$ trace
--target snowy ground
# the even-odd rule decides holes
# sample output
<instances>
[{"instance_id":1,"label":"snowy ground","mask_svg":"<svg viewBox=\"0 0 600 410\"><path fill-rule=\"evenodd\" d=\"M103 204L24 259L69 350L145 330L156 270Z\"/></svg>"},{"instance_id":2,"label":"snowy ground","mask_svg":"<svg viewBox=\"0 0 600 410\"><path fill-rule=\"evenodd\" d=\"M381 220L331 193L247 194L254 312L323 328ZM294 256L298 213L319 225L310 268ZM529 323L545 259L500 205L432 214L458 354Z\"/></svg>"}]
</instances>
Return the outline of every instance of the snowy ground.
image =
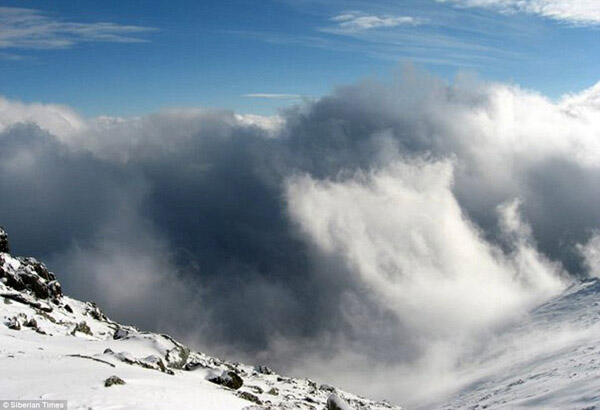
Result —
<instances>
[{"instance_id":1,"label":"snowy ground","mask_svg":"<svg viewBox=\"0 0 600 410\"><path fill-rule=\"evenodd\" d=\"M53 335L43 335L23 326L20 331L12 330L5 326L0 327L0 366L2 370L1 397L7 399L47 399L68 400L69 408L80 409L95 408L127 409L138 408L150 409L179 408L192 408L200 402L206 408L221 408L242 409L250 403L205 380L205 372L188 372L171 375L158 371L123 363L103 353L107 347L119 352L126 351L134 357L158 356L160 348L154 347L152 341L143 339L123 340L102 339L101 326L92 326L92 332L100 337L92 337L79 333L75 336L67 335L45 321L37 319L40 329ZM2 307L2 315L9 318L23 313L29 317L38 317L33 309L14 303ZM126 381L126 385L104 388L104 380L112 375L117 375ZM71 320L78 323L78 318L60 314L58 320ZM83 355L107 361L101 362L73 355ZM88 317L86 323L93 323ZM68 305L76 305L71 300Z\"/></svg>"},{"instance_id":2,"label":"snowy ground","mask_svg":"<svg viewBox=\"0 0 600 410\"><path fill-rule=\"evenodd\" d=\"M487 353L476 365L478 376L452 399L445 404L432 406L436 408L451 409L570 409L583 410L600 409L600 280L591 280L573 286L561 296L537 308L519 324L505 330L500 338L490 340Z\"/></svg>"}]
</instances>

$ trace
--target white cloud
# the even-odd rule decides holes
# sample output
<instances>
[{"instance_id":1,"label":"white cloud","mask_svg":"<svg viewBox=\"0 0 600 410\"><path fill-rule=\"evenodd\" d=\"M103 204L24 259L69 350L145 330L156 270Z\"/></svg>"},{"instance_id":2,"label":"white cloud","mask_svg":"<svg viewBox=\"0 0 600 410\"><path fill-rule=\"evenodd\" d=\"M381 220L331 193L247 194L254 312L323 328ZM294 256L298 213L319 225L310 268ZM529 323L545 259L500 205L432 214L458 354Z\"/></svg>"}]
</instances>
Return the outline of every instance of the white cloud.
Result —
<instances>
[{"instance_id":1,"label":"white cloud","mask_svg":"<svg viewBox=\"0 0 600 410\"><path fill-rule=\"evenodd\" d=\"M324 297L341 311L324 309L307 323L292 315L277 323L278 331L305 326L306 334L269 332L262 357L287 369L361 392L413 404L472 378L473 367L464 368L464 353L476 362L489 328L561 288L561 254L548 247L547 241L560 242L561 250L577 243L593 276L597 275L599 240L590 238L590 231L598 228L598 182L600 178L600 87L554 101L516 86L481 83L463 78L450 85L431 77L408 72L401 80L383 84L373 81L339 89L329 96L284 114L284 120L197 109L166 111L139 117L82 119L67 107L0 101L0 132L22 121L35 122L73 150L85 150L93 155L75 168L64 167L60 156L57 169L83 171L93 157L105 160L112 171L138 169L135 164L157 158L146 183L163 176L170 190L158 190L146 205L154 205L175 186L185 202L159 203L183 213L175 228L199 214L195 206L185 215L187 204L199 204L213 198L216 212L207 214L221 229L253 222L261 212L238 213L240 208L278 200L283 193L273 190L246 201L228 195L251 183L249 191L262 191L254 170L279 187L278 172L287 176L298 168L312 173L286 179L289 213L310 246L309 274L285 258L291 248L280 246L280 231L267 231L269 239L259 238L262 228L242 236L224 235L240 241L240 247L249 248L262 241L278 251L286 271L296 268L301 280L293 284L315 283L310 303ZM123 280L150 293L164 285L161 273L172 268L164 262L169 253L168 233L151 226L139 232L135 220L128 234L109 235L126 243L151 234L156 241L142 242L128 254L115 247L83 247L70 255L77 270L88 269L86 261L96 261L92 284ZM28 203L39 196L44 210L52 193L64 197L60 183L72 182L39 159L38 146L26 151L28 132L6 137L5 152L14 158L5 162L2 176L14 192L33 183L50 194L24 195L25 221L39 206ZM253 277L248 282L246 307L277 299L278 307L264 312L281 312L298 302L301 311L311 308L290 296L286 278L280 298ZM105 299L127 311L127 303L140 303L109 287ZM233 156L197 142L210 136L211 143L239 149ZM261 315L244 315L244 322L261 331L267 322ZM237 339L219 338L222 347L242 356L235 344ZM95 193L107 176L94 170L91 188ZM225 173L202 174L220 165L238 172L232 178ZM215 183L226 188L224 196L205 195ZM86 207L69 200L69 214ZM236 218L233 223L220 214L230 209ZM78 218L57 218L53 207L49 219L59 222ZM193 238L205 238L211 231L198 230ZM238 168L247 158L258 158L250 166ZM262 138L261 128L280 139ZM176 285L168 295L184 296ZM31 162L44 172L25 170ZM7 151L7 143L16 144L18 149ZM346 171L361 165L363 172ZM138 274L148 285L137 283ZM129 217L116 223L124 227ZM183 174L183 183L172 181ZM372 374L365 382L365 368ZM575 231L575 239L564 234Z\"/></svg>"},{"instance_id":2,"label":"white cloud","mask_svg":"<svg viewBox=\"0 0 600 410\"><path fill-rule=\"evenodd\" d=\"M210 123L213 115L221 115L221 120L231 126L253 126L262 130L266 136L274 137L285 123L281 116L265 116L249 114L235 114L231 112L198 108L176 109L166 109L160 112L143 116L123 117L100 116L93 118L84 118L71 108L67 106L56 104L25 103L0 97L0 133L17 124L33 123L73 150L78 151L83 150L93 152L96 156L106 159L125 161L137 150L146 150L150 147L160 149L164 143L163 139L166 134L174 141L184 141L191 138Z\"/></svg>"},{"instance_id":3,"label":"white cloud","mask_svg":"<svg viewBox=\"0 0 600 410\"><path fill-rule=\"evenodd\" d=\"M324 29L327 31L336 31L340 33L351 33L363 31L380 28L389 28L404 25L415 25L419 24L419 20L410 16L404 16L382 15L381 16L364 14L359 12L346 12L332 17L331 20L336 23L336 27L329 29Z\"/></svg>"},{"instance_id":4,"label":"white cloud","mask_svg":"<svg viewBox=\"0 0 600 410\"><path fill-rule=\"evenodd\" d=\"M560 265L550 262L531 245L527 226L520 219L517 202L508 203L500 209L500 219L508 235L515 239L512 250L506 253L486 241L480 232L463 213L452 191L454 164L448 161L399 160L383 169L355 175L348 179L318 181L306 175L289 180L287 195L290 213L301 229L325 255L345 264L361 289L382 307L395 316L407 337L416 338L422 351L419 360L411 366L380 369L389 378L395 380L394 387L405 400L413 403L431 398L453 383L448 376L464 351L466 341L478 339L472 336L485 331L562 289L566 282L562 282ZM348 371L348 378L358 377L346 367L352 362L362 368L369 360L342 343L340 354L327 363L339 374L340 367ZM348 312L346 319L358 329L371 326L350 298L344 301L343 311ZM372 394L381 395L385 392L372 390ZM378 389L379 380L370 389ZM334 377L321 367L320 371Z\"/></svg>"},{"instance_id":5,"label":"white cloud","mask_svg":"<svg viewBox=\"0 0 600 410\"><path fill-rule=\"evenodd\" d=\"M68 48L83 42L116 42L125 43L146 41L138 35L154 30L153 28L131 25L124 25L108 22L82 23L64 21L50 16L39 10L23 8L7 7L0 7L0 48L31 49L53 49Z\"/></svg>"},{"instance_id":6,"label":"white cloud","mask_svg":"<svg viewBox=\"0 0 600 410\"><path fill-rule=\"evenodd\" d=\"M449 335L504 315L524 302L561 289L561 284L555 273L555 268L548 265L541 277L531 277L532 269L517 269L516 255L504 256L485 241L463 213L452 192L453 166L450 162L399 161L384 169L365 174L359 173L349 180L335 181L316 181L308 176L290 180L288 190L288 200L291 214L303 230L325 253L339 253L354 274L390 308L407 322L430 335ZM524 241L518 245L527 247L515 205L511 204L502 210L502 218L508 220L506 228ZM524 282L534 283L530 290L522 287ZM477 315L468 314L475 309Z\"/></svg>"},{"instance_id":7,"label":"white cloud","mask_svg":"<svg viewBox=\"0 0 600 410\"><path fill-rule=\"evenodd\" d=\"M441 2L450 2L467 7L475 7L490 8L509 13L514 12L524 12L538 15L555 20L569 23L577 25L593 25L600 24L600 3L596 0L437 0Z\"/></svg>"},{"instance_id":8,"label":"white cloud","mask_svg":"<svg viewBox=\"0 0 600 410\"><path fill-rule=\"evenodd\" d=\"M583 244L578 244L577 248L584 259L585 264L588 270L588 274L592 277L600 278L600 232L595 232L593 236L589 239L587 243Z\"/></svg>"},{"instance_id":9,"label":"white cloud","mask_svg":"<svg viewBox=\"0 0 600 410\"><path fill-rule=\"evenodd\" d=\"M249 125L258 127L266 131L269 136L276 136L286 123L283 118L277 115L273 116L266 116L250 114L236 114L235 117L241 124L245 125Z\"/></svg>"},{"instance_id":10,"label":"white cloud","mask_svg":"<svg viewBox=\"0 0 600 410\"><path fill-rule=\"evenodd\" d=\"M54 104L43 104L37 103L27 104L6 99L0 96L0 133L13 124L32 122L63 140L77 132L81 132L86 126L85 120L81 117L72 109L66 106Z\"/></svg>"}]
</instances>

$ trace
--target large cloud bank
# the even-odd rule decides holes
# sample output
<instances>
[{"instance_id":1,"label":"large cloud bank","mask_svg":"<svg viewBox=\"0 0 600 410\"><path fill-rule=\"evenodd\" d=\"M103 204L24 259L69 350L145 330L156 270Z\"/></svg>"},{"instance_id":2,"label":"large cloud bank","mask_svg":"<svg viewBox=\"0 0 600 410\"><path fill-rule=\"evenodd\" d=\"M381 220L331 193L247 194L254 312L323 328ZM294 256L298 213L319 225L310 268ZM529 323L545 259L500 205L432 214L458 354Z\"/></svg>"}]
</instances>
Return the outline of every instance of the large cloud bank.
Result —
<instances>
[{"instance_id":1,"label":"large cloud bank","mask_svg":"<svg viewBox=\"0 0 600 410\"><path fill-rule=\"evenodd\" d=\"M217 110L172 110L140 117L83 119L67 107L0 101L0 215L18 253L41 256L62 274L65 287L76 296L98 300L116 318L175 333L200 347L336 383L355 390L408 403L420 403L459 386L464 363L480 348L479 342L532 305L562 290L573 278L598 275L600 214L600 112L598 87L555 101L517 87L458 77L452 85L411 69L387 82L368 81L338 89L320 100L291 108L279 118L244 116Z\"/></svg>"}]
</instances>

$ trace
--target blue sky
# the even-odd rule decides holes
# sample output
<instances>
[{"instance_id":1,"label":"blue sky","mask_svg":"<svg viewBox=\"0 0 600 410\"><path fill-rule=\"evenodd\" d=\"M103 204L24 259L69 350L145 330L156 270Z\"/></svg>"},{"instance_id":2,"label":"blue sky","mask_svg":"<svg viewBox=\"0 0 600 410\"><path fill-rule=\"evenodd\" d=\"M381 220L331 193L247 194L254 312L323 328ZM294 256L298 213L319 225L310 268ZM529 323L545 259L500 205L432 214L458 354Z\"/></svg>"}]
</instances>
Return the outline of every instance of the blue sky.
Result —
<instances>
[{"instance_id":1,"label":"blue sky","mask_svg":"<svg viewBox=\"0 0 600 410\"><path fill-rule=\"evenodd\" d=\"M243 113L274 114L278 108L305 98L313 98L327 93L334 87L369 77L390 76L402 63L411 62L449 80L459 71L475 72L485 79L516 83L554 97L586 88L600 80L600 5L593 0L424 0L372 1L354 0L168 1L42 1L21 0L0 2L0 95L27 102L51 102L68 104L85 115L134 115L169 107L200 106L232 109Z\"/></svg>"}]
</instances>

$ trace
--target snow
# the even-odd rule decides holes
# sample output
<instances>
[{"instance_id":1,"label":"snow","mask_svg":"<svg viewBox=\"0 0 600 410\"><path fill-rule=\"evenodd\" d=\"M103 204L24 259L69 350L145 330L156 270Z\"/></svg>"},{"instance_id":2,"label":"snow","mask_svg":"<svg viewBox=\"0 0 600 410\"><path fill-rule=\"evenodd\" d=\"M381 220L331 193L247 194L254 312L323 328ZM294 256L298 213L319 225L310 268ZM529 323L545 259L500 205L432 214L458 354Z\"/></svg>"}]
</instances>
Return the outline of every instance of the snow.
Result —
<instances>
[{"instance_id":1,"label":"snow","mask_svg":"<svg viewBox=\"0 0 600 410\"><path fill-rule=\"evenodd\" d=\"M600 281L594 279L573 286L562 295L538 307L517 324L505 330L499 338L489 341L489 348L483 360L477 363L478 375L453 398L444 403L426 407L448 409L574 409L578 410L600 408L600 394L597 389L600 383Z\"/></svg>"},{"instance_id":2,"label":"snow","mask_svg":"<svg viewBox=\"0 0 600 410\"><path fill-rule=\"evenodd\" d=\"M84 335L71 336L60 333L59 326L43 320L42 328L48 332L57 332L53 336L37 334L34 330L23 328L19 332L0 325L0 366L3 376L0 385L0 396L11 400L30 399L68 400L70 409L131 409L198 408L199 403L205 408L243 409L249 403L204 380L201 372L189 372L172 376L140 367L130 365L105 357L101 354L106 348L125 349L131 357L142 357L159 353L147 340L140 339L123 342ZM23 312L29 317L37 315L33 309L16 303L1 306L2 316L9 317ZM104 380L114 374L126 381L126 385L104 388ZM95 334L110 330L88 319ZM114 367L104 363L72 355L79 355L100 358L108 363L112 363ZM85 319L74 313L75 321Z\"/></svg>"}]
</instances>

